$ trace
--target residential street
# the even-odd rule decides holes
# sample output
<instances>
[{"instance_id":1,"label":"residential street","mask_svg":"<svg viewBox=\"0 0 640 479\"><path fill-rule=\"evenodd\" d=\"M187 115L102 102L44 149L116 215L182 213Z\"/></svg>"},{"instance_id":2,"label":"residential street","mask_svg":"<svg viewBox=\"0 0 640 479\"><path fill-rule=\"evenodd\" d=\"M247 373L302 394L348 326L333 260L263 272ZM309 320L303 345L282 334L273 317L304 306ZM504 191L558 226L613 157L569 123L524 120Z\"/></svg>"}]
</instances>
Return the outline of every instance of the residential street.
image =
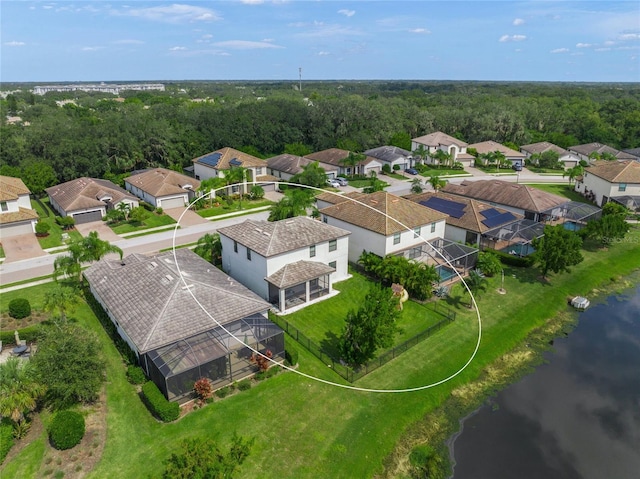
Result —
<instances>
[{"instance_id":1,"label":"residential street","mask_svg":"<svg viewBox=\"0 0 640 479\"><path fill-rule=\"evenodd\" d=\"M0 264L0 285L4 285L49 275L53 272L53 263L58 256L66 253L49 254L24 260ZM112 243L122 249L125 256L133 253L148 254L172 247L174 243L174 230L170 230L128 239L121 239ZM206 233L213 233L218 228L230 225L248 219L255 219L266 220L269 211L262 211L257 213L198 224L193 224L177 230L175 234L175 245L181 245L195 242ZM518 174L496 175L488 175L474 168L469 168L467 172L473 175L446 179L454 184L467 180L472 181L494 179L524 183L566 183L568 180L560 175L548 176L537 175L525 169ZM382 179L390 184L386 191L398 195L409 194L411 186L410 182L382 176ZM347 186L339 189L345 192L357 190L351 187ZM427 182L426 189L431 189Z\"/></svg>"}]
</instances>

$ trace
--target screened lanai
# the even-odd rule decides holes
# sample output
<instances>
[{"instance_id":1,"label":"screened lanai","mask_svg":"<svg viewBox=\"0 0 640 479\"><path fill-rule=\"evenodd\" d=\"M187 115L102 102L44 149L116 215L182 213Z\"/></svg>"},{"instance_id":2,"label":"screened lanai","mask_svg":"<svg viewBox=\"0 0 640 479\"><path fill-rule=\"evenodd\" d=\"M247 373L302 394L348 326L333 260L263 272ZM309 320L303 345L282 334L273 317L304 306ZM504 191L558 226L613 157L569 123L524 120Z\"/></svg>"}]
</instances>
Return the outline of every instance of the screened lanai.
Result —
<instances>
[{"instance_id":1,"label":"screened lanai","mask_svg":"<svg viewBox=\"0 0 640 479\"><path fill-rule=\"evenodd\" d=\"M554 225L563 224L565 228L573 231L577 231L583 228L590 221L599 219L602 213L601 209L591 204L574 201L571 201L564 204L547 210L541 213L541 220L548 224Z\"/></svg>"},{"instance_id":2,"label":"screened lanai","mask_svg":"<svg viewBox=\"0 0 640 479\"><path fill-rule=\"evenodd\" d=\"M442 238L435 238L427 242L400 253L400 255L435 266L442 280L456 276L451 267L455 268L461 275L474 267L477 261L478 249L473 247Z\"/></svg>"},{"instance_id":3,"label":"screened lanai","mask_svg":"<svg viewBox=\"0 0 640 479\"><path fill-rule=\"evenodd\" d=\"M544 224L539 222L528 219L522 219L515 222L484 232L481 237L481 249L492 249L519 256L526 256L534 252L531 242L536 238L544 236Z\"/></svg>"},{"instance_id":4,"label":"screened lanai","mask_svg":"<svg viewBox=\"0 0 640 479\"><path fill-rule=\"evenodd\" d=\"M613 201L624 206L628 209L633 212L640 212L640 196L636 195L624 195L626 196L612 197L611 196L610 201Z\"/></svg>"},{"instance_id":5,"label":"screened lanai","mask_svg":"<svg viewBox=\"0 0 640 479\"><path fill-rule=\"evenodd\" d=\"M191 398L195 381L203 377L211 380L214 390L255 373L255 367L249 360L252 352L244 343L263 353L270 349L275 361L284 361L284 332L261 314L255 314L250 316L193 336L150 351L142 359L151 378L170 401ZM234 339L232 335L241 341Z\"/></svg>"}]
</instances>

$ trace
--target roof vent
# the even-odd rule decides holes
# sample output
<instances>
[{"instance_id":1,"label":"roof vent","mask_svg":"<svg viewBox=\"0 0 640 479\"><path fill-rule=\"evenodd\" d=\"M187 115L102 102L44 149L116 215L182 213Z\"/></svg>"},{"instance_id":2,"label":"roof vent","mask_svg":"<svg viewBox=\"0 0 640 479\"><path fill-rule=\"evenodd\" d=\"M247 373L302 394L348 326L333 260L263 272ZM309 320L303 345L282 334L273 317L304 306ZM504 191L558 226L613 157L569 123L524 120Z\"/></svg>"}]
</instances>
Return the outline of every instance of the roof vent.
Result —
<instances>
[{"instance_id":1,"label":"roof vent","mask_svg":"<svg viewBox=\"0 0 640 479\"><path fill-rule=\"evenodd\" d=\"M172 281L174 279L171 275L167 274L166 276L165 274L165 278L170 281Z\"/></svg>"},{"instance_id":2,"label":"roof vent","mask_svg":"<svg viewBox=\"0 0 640 479\"><path fill-rule=\"evenodd\" d=\"M193 284L188 284L190 285L186 285L181 288L183 290L188 290L194 286Z\"/></svg>"}]
</instances>

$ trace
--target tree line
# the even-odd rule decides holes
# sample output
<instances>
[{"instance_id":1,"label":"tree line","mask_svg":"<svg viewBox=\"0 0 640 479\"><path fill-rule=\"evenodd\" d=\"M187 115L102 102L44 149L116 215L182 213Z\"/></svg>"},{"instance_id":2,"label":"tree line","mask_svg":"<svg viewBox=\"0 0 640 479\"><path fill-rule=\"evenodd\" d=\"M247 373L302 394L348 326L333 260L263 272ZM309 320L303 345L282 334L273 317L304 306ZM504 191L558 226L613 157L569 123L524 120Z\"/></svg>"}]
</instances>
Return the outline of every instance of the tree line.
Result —
<instances>
[{"instance_id":1,"label":"tree line","mask_svg":"<svg viewBox=\"0 0 640 479\"><path fill-rule=\"evenodd\" d=\"M640 86L632 84L495 83L461 82L321 82L306 84L302 93L286 82L226 83L189 82L168 85L165 92L125 92L120 100L102 93L48 93L43 96L34 95L27 89L9 95L0 101L1 124L0 173L23 178L32 191L37 193L54 184L83 176L118 179L137 169L160 166L180 170L198 156L228 146L265 158L287 152L297 154L337 147L356 152L383 145L394 145L410 150L411 139L435 131L443 131L469 143L488 140L519 145L540 141L549 141L563 147L596 141L620 149L640 147ZM19 116L23 122L8 123L8 116Z\"/></svg>"}]
</instances>

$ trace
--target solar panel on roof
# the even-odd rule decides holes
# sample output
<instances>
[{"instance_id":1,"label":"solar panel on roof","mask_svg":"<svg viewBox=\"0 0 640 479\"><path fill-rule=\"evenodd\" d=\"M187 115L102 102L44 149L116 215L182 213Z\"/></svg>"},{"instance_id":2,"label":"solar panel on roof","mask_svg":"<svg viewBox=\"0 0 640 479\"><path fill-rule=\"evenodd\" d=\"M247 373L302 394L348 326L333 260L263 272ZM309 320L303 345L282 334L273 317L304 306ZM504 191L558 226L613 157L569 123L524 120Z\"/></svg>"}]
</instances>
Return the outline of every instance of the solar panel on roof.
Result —
<instances>
[{"instance_id":1,"label":"solar panel on roof","mask_svg":"<svg viewBox=\"0 0 640 479\"><path fill-rule=\"evenodd\" d=\"M204 164L209 166L216 167L222 155L219 152L215 152L204 156L198 160L198 163Z\"/></svg>"},{"instance_id":2,"label":"solar panel on roof","mask_svg":"<svg viewBox=\"0 0 640 479\"><path fill-rule=\"evenodd\" d=\"M502 213L488 218L482 221L482 222L486 227L491 228L507 223L507 222L515 220L516 218L511 212L505 212L507 213Z\"/></svg>"},{"instance_id":3,"label":"solar panel on roof","mask_svg":"<svg viewBox=\"0 0 640 479\"><path fill-rule=\"evenodd\" d=\"M235 158L231 159L230 162L229 162L231 166L241 166L242 164L241 160L237 159L238 158Z\"/></svg>"},{"instance_id":4,"label":"solar panel on roof","mask_svg":"<svg viewBox=\"0 0 640 479\"><path fill-rule=\"evenodd\" d=\"M457 219L461 218L464 214L465 204L433 196L425 200L420 202L421 205L426 206L432 209L439 211Z\"/></svg>"},{"instance_id":5,"label":"solar panel on roof","mask_svg":"<svg viewBox=\"0 0 640 479\"><path fill-rule=\"evenodd\" d=\"M490 208L482 211L480 213L487 219L501 214L499 211L494 208Z\"/></svg>"}]
</instances>

